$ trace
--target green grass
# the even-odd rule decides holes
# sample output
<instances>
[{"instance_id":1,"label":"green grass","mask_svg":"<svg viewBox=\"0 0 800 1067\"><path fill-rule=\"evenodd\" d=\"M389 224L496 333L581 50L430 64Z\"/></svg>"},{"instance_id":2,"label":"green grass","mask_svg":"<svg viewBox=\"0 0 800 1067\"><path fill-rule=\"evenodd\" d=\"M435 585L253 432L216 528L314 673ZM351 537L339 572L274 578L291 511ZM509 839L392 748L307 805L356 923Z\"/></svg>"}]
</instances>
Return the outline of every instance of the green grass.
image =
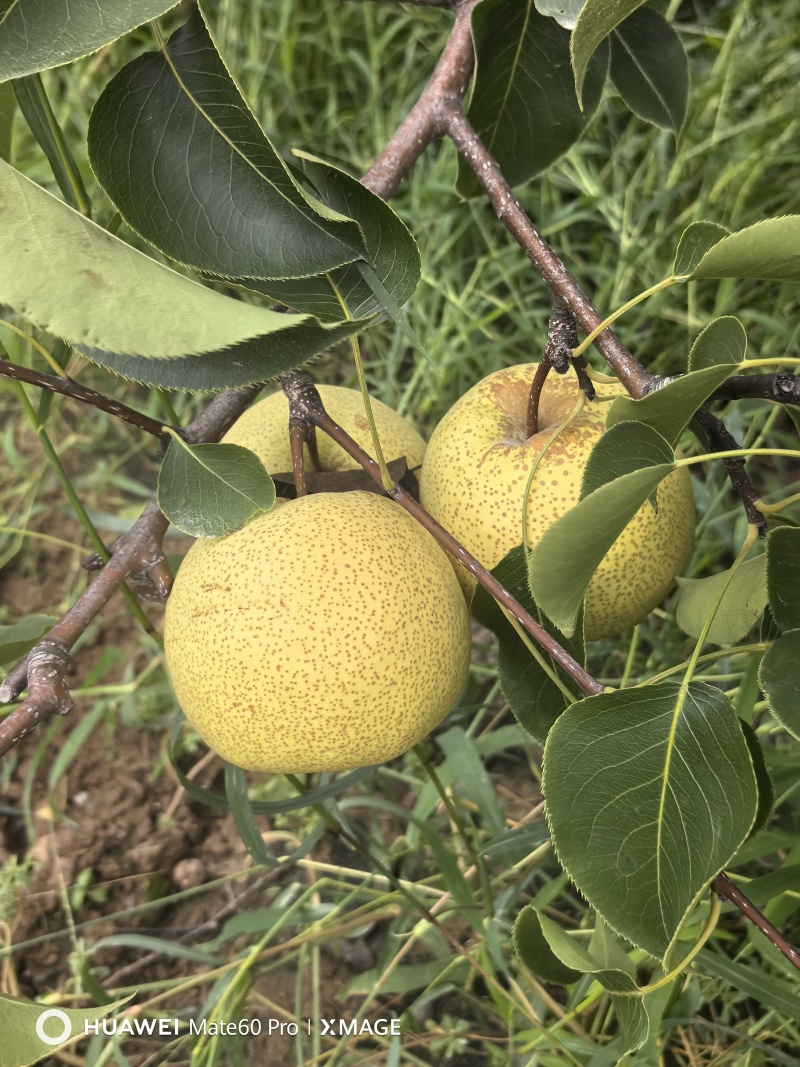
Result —
<instances>
[{"instance_id":1,"label":"green grass","mask_svg":"<svg viewBox=\"0 0 800 1067\"><path fill-rule=\"evenodd\" d=\"M459 745L446 756L435 741L363 779L347 796L325 801L328 817L357 829L370 856L322 859L316 847L293 867L277 872L212 939L192 947L207 956L207 967L113 989L169 1015L192 1003L198 1016L220 1004L235 1016L313 1014L327 998L323 965L343 943L382 930L373 967L351 981L354 1009L369 1014L375 1000L403 1012L403 1038L378 1040L378 1053L299 1035L292 1054L296 1063L554 1065L615 1063L616 1008L598 988L581 981L570 993L542 985L517 963L510 949L510 929L521 906L531 900L570 929L589 929L594 919L555 863L536 796L540 754L506 710L493 673L491 647L478 646L469 687L442 729L455 729ZM517 193L525 208L604 314L669 273L680 232L692 221L706 218L736 229L770 216L800 212L799 44L794 18L786 4L731 2L670 4L690 56L693 84L690 113L679 141L632 118L611 92L584 140L545 176ZM280 148L301 147L362 173L414 101L444 39L449 19L442 11L349 0L221 0L208 6L224 53L265 128ZM415 354L389 323L362 339L367 373L374 393L429 431L456 398L493 369L541 357L550 305L544 285L484 202L460 203L454 193L455 152L444 144L430 149L392 203L423 249L423 281L408 314L436 369ZM800 1013L784 1010L794 975L727 907L707 954L664 993L655 1035L635 1064L724 1066L797 1063ZM29 846L42 834L33 806L34 784L44 782L57 808L86 723L113 743L119 724L163 733L175 710L156 647L130 626L121 652L112 642L74 689L80 717L47 725L27 749L0 762L0 784L22 782L19 805ZM53 598L36 610L62 612L82 585L78 562L86 541L15 397L0 380L0 565L38 589L57 536L75 545L57 556ZM691 341L713 317L737 313L747 329L751 353L775 359L798 352L798 288L758 282L704 283L668 289L633 309L616 326L624 341L650 369L668 374L684 370ZM109 417L57 397L46 423L78 494L107 541L127 527L154 486L158 463L153 443ZM771 831L747 846L740 874L755 881L800 858L796 752L758 700L751 655L725 655L705 661L702 675L723 685L765 742L779 800ZM90 108L112 73L151 42L146 27L97 55L45 75L46 86L103 224L114 214L87 167L85 140ZM606 684L635 683L684 661L693 644L676 626L669 603L622 641L596 643L589 666ZM719 464L696 480L700 538L690 572L698 577L729 565L743 540L745 519ZM81 872L65 890L59 921L46 935L63 957L72 952L72 978L62 992L78 999L104 978L92 919L70 931L69 910L107 889ZM747 445L796 443L796 430L779 408L747 402L723 411L730 430ZM319 826L319 811L307 806L258 818L269 848L291 852ZM85 365L80 380L163 418L159 396ZM186 899L212 897L216 882L180 893L158 887L131 906L148 926ZM45 186L55 187L47 163L18 119L14 163ZM750 465L763 494L797 492L798 470L777 462ZM314 364L319 379L356 384L348 347L343 346ZM767 899L770 918L798 937L796 886ZM196 1064L241 1063L241 1041L225 1040L195 1051ZM252 778L251 801L275 804L296 794L286 781ZM174 757L184 771L201 763L205 750L186 728L175 742ZM11 861L0 880L4 920L23 876ZM0 326L0 338L14 360L40 366L29 347ZM113 1042L93 1048L88 1063L123 1062ZM127 930L132 912L116 907L101 920ZM199 409L198 398L171 397L183 420ZM242 864L227 880L241 885L262 872ZM48 766L44 741L53 736L61 747L58 763ZM642 983L652 979L652 964L634 951ZM269 991L289 980L295 987L279 1004ZM152 780L173 773L163 752ZM425 760L432 758L446 798L436 788ZM159 946L168 963L176 950L165 936ZM127 932L132 959L145 942ZM478 759L488 775L477 782L470 770ZM102 620L85 637L103 642ZM185 1038L175 1049L176 1062L188 1056ZM437 923L421 919L420 906L436 912ZM0 605L0 625L14 614Z\"/></svg>"}]
</instances>

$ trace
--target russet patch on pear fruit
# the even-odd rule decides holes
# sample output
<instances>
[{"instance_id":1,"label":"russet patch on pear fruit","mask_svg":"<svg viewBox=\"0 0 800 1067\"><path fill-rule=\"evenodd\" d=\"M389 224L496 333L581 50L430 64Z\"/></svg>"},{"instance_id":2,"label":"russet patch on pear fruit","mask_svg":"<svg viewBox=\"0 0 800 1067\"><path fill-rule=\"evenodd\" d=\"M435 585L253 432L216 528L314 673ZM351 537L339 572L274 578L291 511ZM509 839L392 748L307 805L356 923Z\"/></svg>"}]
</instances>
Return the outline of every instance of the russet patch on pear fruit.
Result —
<instances>
[{"instance_id":1,"label":"russet patch on pear fruit","mask_svg":"<svg viewBox=\"0 0 800 1067\"><path fill-rule=\"evenodd\" d=\"M245 412L223 438L224 443L238 444L256 453L271 474L293 470L288 432L289 407L287 397L280 391L256 403ZM409 470L421 465L425 450L425 442L409 422L381 401L372 398L371 404L386 462L405 457ZM361 391L321 384L317 388L327 413L372 457L374 450ZM322 469L326 471L353 470L360 465L324 433L318 432L316 438ZM310 467L310 459L305 448L306 465Z\"/></svg>"},{"instance_id":2,"label":"russet patch on pear fruit","mask_svg":"<svg viewBox=\"0 0 800 1067\"><path fill-rule=\"evenodd\" d=\"M563 418L573 410L579 390L575 374L548 374L540 399L539 432L529 439L526 430L528 395L536 367L535 363L502 369L477 384L452 407L436 428L429 442L420 478L421 504L485 566L492 570L510 550L522 542L522 506L531 467ZM678 469L660 484L657 493L657 512L647 501L612 547L588 585L584 628L588 639L613 636L641 621L666 596L689 560L693 548L695 513L690 477L686 469ZM578 502L583 471L590 451L604 431L607 404L586 402L583 410L549 447L534 477L529 498L527 536L533 547L552 523ZM476 581L458 564L454 564L466 595L471 597ZM599 395L622 395L622 387L598 387Z\"/></svg>"},{"instance_id":3,"label":"russet patch on pear fruit","mask_svg":"<svg viewBox=\"0 0 800 1067\"><path fill-rule=\"evenodd\" d=\"M391 499L359 491L315 494L287 501L224 538L196 541L179 569L165 614L165 654L175 692L187 718L213 750L230 762L247 769L285 773L346 770L381 763L401 755L432 731L451 709L467 678L471 641L469 613L448 557L431 535Z\"/></svg>"}]
</instances>

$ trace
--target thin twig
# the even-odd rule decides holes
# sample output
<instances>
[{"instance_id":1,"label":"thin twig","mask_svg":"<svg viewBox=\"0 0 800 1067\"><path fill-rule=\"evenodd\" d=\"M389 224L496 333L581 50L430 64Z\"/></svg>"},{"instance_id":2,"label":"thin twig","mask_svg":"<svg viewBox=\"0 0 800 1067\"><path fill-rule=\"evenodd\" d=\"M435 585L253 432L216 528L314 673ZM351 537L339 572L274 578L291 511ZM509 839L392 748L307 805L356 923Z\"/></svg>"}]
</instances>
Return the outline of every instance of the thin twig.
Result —
<instances>
[{"instance_id":1,"label":"thin twig","mask_svg":"<svg viewBox=\"0 0 800 1067\"><path fill-rule=\"evenodd\" d=\"M796 949L731 880L725 873L721 873L714 879L712 886L718 894L734 904L795 967L800 971L800 950Z\"/></svg>"},{"instance_id":2,"label":"thin twig","mask_svg":"<svg viewBox=\"0 0 800 1067\"><path fill-rule=\"evenodd\" d=\"M46 374L20 366L5 360L0 360L0 375L66 396L108 413L129 423L162 440L167 438L163 422L156 420L94 390L79 384L71 378Z\"/></svg>"},{"instance_id":3,"label":"thin twig","mask_svg":"<svg viewBox=\"0 0 800 1067\"><path fill-rule=\"evenodd\" d=\"M447 106L446 132L478 180L497 215L521 247L547 285L554 300L560 302L571 312L581 329L589 333L603 321L581 287L531 221L516 199L498 164L489 152L465 115L459 103L449 102ZM608 327L594 340L594 345L632 396L642 397L652 377Z\"/></svg>"},{"instance_id":4,"label":"thin twig","mask_svg":"<svg viewBox=\"0 0 800 1067\"><path fill-rule=\"evenodd\" d=\"M766 517L756 506L759 497L745 470L745 457L725 457L723 463L731 482L742 502L748 523L757 527L761 537L765 536L767 531ZM707 434L711 450L715 452L724 452L737 450L741 447L727 429L722 421L705 408L700 408L695 414L694 418Z\"/></svg>"}]
</instances>

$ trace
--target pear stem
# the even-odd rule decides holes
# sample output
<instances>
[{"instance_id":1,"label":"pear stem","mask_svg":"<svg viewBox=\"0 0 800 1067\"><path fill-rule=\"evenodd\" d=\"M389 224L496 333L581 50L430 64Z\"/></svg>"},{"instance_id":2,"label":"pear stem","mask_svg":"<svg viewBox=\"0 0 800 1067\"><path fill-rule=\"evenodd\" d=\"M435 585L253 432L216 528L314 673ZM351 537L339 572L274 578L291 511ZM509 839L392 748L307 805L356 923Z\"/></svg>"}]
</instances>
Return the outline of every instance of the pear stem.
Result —
<instances>
[{"instance_id":1,"label":"pear stem","mask_svg":"<svg viewBox=\"0 0 800 1067\"><path fill-rule=\"evenodd\" d=\"M289 434L296 498L308 495L307 485L305 475L303 449L305 437L305 422L290 415L289 424Z\"/></svg>"}]
</instances>

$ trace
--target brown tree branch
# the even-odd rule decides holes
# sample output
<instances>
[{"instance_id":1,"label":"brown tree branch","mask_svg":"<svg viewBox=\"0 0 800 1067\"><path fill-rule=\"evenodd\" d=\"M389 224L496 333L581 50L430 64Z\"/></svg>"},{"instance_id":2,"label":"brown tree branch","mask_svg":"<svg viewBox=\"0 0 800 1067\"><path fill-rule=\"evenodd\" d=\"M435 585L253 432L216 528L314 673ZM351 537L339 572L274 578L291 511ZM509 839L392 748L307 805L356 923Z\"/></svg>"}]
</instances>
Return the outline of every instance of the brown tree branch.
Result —
<instances>
[{"instance_id":1,"label":"brown tree branch","mask_svg":"<svg viewBox=\"0 0 800 1067\"><path fill-rule=\"evenodd\" d=\"M746 399L757 399L792 405L800 405L800 376L787 372L781 372L774 374L742 375L733 375L714 392L713 397L731 400Z\"/></svg>"},{"instance_id":2,"label":"brown tree branch","mask_svg":"<svg viewBox=\"0 0 800 1067\"><path fill-rule=\"evenodd\" d=\"M466 91L473 68L474 58L470 22L472 9L476 6L477 0L456 0L454 26L432 76L414 106L365 174L361 182L374 193L386 200L392 197L426 147L445 133L448 103L458 104Z\"/></svg>"},{"instance_id":3,"label":"brown tree branch","mask_svg":"<svg viewBox=\"0 0 800 1067\"><path fill-rule=\"evenodd\" d=\"M11 671L0 688L0 702L11 702L28 686L29 696L0 723L0 757L4 754L42 720L57 711L63 714L68 710L64 694L54 690L65 685L67 665L63 660L85 630L146 554L151 552L154 542L160 542L168 526L154 495L127 535L119 541L111 558L83 593L29 655L25 665L20 664ZM228 391L216 397L208 406L183 432L190 444L218 440L241 414L262 386L252 386L245 389ZM59 675L48 678L31 674L41 649L47 648L52 656L54 647L62 648L62 657L58 664ZM54 669L55 661L51 660L44 663L50 672Z\"/></svg>"},{"instance_id":4,"label":"brown tree branch","mask_svg":"<svg viewBox=\"0 0 800 1067\"><path fill-rule=\"evenodd\" d=\"M731 880L723 871L714 880L711 885L719 895L735 905L760 931L796 968L800 971L800 951L792 945L780 932Z\"/></svg>"},{"instance_id":5,"label":"brown tree branch","mask_svg":"<svg viewBox=\"0 0 800 1067\"><path fill-rule=\"evenodd\" d=\"M156 420L94 390L79 384L71 378L41 373L4 360L0 360L0 374L7 377L72 398L117 417L162 440L168 440L163 421Z\"/></svg>"},{"instance_id":6,"label":"brown tree branch","mask_svg":"<svg viewBox=\"0 0 800 1067\"><path fill-rule=\"evenodd\" d=\"M554 302L560 302L569 310L582 330L589 333L601 323L602 319L575 278L568 270L545 239L540 234L515 197L498 164L482 142L458 103L451 101L446 103L447 114L445 131L478 180L495 212L523 250L547 285ZM595 346L631 395L638 398L644 395L653 376L638 362L611 330L607 328L593 341Z\"/></svg>"}]
</instances>

